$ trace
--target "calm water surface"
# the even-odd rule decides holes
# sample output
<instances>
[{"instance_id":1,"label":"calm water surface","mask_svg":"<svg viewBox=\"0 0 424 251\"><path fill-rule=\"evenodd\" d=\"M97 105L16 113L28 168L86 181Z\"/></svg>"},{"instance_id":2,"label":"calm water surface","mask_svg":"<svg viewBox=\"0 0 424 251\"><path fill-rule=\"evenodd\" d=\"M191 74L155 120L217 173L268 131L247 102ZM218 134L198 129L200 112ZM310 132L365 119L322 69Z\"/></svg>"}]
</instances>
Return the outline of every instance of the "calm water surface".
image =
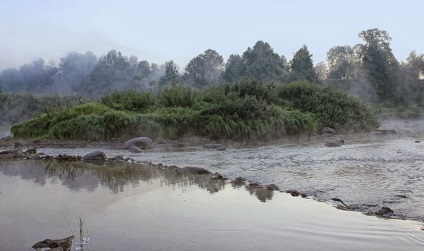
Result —
<instances>
[{"instance_id":1,"label":"calm water surface","mask_svg":"<svg viewBox=\"0 0 424 251\"><path fill-rule=\"evenodd\" d=\"M295 198L283 193L273 193L262 190L250 190L229 182L211 180L205 176L185 175L176 172L139 165L122 164L109 164L105 166L97 166L80 163L71 163L17 161L13 162L0 162L0 250L28 250L35 242L48 238L61 238L78 233L77 218L83 213L85 220L84 230L91 239L84 250L424 250L424 231L420 230L422 223L412 221L388 220L367 216L357 212L342 211L310 199Z\"/></svg>"}]
</instances>

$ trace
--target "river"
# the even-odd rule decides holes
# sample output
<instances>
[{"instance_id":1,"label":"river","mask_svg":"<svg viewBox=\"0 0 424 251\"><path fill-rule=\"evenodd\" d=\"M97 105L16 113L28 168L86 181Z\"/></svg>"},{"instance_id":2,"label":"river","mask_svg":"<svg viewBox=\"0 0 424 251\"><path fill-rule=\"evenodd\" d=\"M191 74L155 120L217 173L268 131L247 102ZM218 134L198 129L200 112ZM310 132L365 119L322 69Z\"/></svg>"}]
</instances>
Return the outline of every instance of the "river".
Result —
<instances>
[{"instance_id":1,"label":"river","mask_svg":"<svg viewBox=\"0 0 424 251\"><path fill-rule=\"evenodd\" d=\"M424 231L420 230L422 223L405 220L388 220L364 215L358 212L343 211L311 199L305 199L263 189L250 189L228 181L210 179L204 175L184 175L178 172L153 168L147 165L138 165L119 163L109 163L105 166L95 166L79 162L63 163L52 161L14 161L0 163L0 250L29 250L33 243L47 238L58 239L74 234L79 240L79 228L83 235L84 243L75 242L73 250L238 250L386 250L424 250ZM83 225L79 227L79 219L83 219Z\"/></svg>"},{"instance_id":2,"label":"river","mask_svg":"<svg viewBox=\"0 0 424 251\"><path fill-rule=\"evenodd\" d=\"M338 135L330 137L315 137L304 139L285 141L283 140L257 147L234 147L228 146L226 151L219 151L197 147L185 147L178 149L158 148L135 154L123 150L109 149L103 149L108 157L121 156L128 157L140 162L161 163L165 165L190 166L204 167L212 172L218 172L229 178L243 177L250 181L258 182L264 185L274 183L282 190L297 190L321 201L328 201L334 198L340 199L357 210L366 213L374 213L383 206L391 208L399 218L403 218L424 221L424 122L420 120L384 120L380 129L393 129L397 131L397 135L382 135L370 133L362 134ZM47 148L38 150L53 155L63 154L83 155L92 149L77 148L73 149L61 149ZM345 144L340 147L324 147L325 142L338 139L345 139Z\"/></svg>"}]
</instances>

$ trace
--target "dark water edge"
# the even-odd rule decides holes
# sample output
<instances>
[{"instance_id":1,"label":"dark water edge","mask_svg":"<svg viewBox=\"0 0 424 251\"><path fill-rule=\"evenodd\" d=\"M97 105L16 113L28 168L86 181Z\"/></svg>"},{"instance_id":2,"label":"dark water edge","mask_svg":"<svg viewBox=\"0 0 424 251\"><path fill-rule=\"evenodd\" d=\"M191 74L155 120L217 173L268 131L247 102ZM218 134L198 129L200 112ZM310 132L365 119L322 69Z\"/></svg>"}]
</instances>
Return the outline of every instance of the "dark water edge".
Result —
<instances>
[{"instance_id":1,"label":"dark water edge","mask_svg":"<svg viewBox=\"0 0 424 251\"><path fill-rule=\"evenodd\" d=\"M230 181L214 180L204 175L192 175L140 165L108 162L104 167L79 162L67 163L36 161L0 162L0 236L1 250L26 250L37 241L47 238L62 238L68 236L71 228L74 234L78 233L77 217L83 213L90 238L88 250L244 250L248 249L271 250L396 250L422 250L424 246L424 231L420 230L422 223L411 221L389 220L338 210L326 204L309 199L296 198L284 193L252 189Z\"/></svg>"}]
</instances>

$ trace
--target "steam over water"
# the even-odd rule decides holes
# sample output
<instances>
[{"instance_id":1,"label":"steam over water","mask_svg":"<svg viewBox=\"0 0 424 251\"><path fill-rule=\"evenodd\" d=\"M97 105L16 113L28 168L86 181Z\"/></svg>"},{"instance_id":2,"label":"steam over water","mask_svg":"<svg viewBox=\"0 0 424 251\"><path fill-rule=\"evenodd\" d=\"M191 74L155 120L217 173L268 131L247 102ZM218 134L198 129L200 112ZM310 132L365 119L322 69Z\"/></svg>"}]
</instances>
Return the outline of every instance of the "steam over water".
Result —
<instances>
[{"instance_id":1,"label":"steam over water","mask_svg":"<svg viewBox=\"0 0 424 251\"><path fill-rule=\"evenodd\" d=\"M161 163L165 165L190 166L197 166L206 168L213 172L218 172L229 178L243 177L250 181L256 181L264 185L274 183L283 190L294 189L321 200L327 201L336 198L343 200L345 204L354 206L360 211L373 213L383 206L389 207L399 216L417 220L424 221L424 169L424 149L422 121L403 121L396 120L383 122L381 129L395 129L399 133L395 135L363 134L359 135L341 135L329 137L316 137L308 141L284 142L252 148L233 148L229 145L226 151L218 151L200 148L164 149L155 149L139 154L133 154L126 151L114 150L105 150L106 154L111 157L121 155L145 162ZM86 154L88 149L72 149L67 152L62 149L39 149L47 154L57 154L61 153L76 154ZM343 138L347 144L335 148L325 147L324 142Z\"/></svg>"}]
</instances>

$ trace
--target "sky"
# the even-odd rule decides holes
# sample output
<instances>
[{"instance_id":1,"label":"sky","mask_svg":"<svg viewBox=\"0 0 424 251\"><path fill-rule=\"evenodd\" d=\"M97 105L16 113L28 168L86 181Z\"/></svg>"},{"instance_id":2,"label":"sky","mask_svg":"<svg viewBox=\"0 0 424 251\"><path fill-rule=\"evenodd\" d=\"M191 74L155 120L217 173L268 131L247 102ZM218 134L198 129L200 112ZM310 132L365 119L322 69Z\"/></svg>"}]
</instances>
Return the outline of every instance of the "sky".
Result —
<instances>
[{"instance_id":1,"label":"sky","mask_svg":"<svg viewBox=\"0 0 424 251\"><path fill-rule=\"evenodd\" d=\"M424 37L422 17L424 8L424 0L388 0L384 1L360 0L351 1L321 0L217 0L211 1L189 0L17 0L0 0L0 70L17 67L43 57L49 63L56 63L70 51L82 52L91 51L100 57L113 49L120 51L126 56L135 55L138 59L160 64L173 59L182 69L190 60L208 49L216 50L226 61L231 54L240 54L260 40L269 43L276 53L283 55L290 61L294 54L305 43L313 56L314 65L325 60L327 51L335 46L355 45L363 41L357 36L361 31L376 28L387 31L392 38L391 47L397 60L405 61L412 49L424 54Z\"/></svg>"}]
</instances>

